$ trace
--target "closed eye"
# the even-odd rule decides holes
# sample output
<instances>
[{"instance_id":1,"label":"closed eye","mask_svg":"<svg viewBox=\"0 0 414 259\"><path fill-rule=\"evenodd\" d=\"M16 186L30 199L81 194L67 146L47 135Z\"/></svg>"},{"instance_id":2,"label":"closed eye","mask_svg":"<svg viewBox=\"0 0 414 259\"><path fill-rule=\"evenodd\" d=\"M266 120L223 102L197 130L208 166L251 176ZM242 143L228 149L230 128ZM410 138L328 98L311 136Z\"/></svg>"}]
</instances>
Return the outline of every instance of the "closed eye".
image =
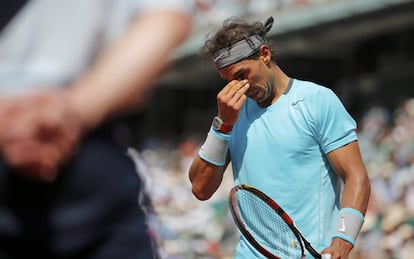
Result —
<instances>
[{"instance_id":1,"label":"closed eye","mask_svg":"<svg viewBox=\"0 0 414 259\"><path fill-rule=\"evenodd\" d=\"M240 81L248 78L248 70L244 69L242 69L238 71L234 74L234 79L237 80L239 80Z\"/></svg>"}]
</instances>

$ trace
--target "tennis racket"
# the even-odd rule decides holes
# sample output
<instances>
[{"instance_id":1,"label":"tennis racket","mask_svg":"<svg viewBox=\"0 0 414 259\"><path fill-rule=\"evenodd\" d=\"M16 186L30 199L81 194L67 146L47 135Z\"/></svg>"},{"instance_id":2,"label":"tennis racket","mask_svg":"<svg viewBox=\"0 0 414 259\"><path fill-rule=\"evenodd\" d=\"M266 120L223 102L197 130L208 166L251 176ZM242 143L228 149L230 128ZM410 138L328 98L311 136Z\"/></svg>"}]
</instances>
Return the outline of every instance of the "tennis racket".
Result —
<instances>
[{"instance_id":1,"label":"tennis racket","mask_svg":"<svg viewBox=\"0 0 414 259\"><path fill-rule=\"evenodd\" d=\"M263 255L270 259L305 258L305 248L315 258L329 259L331 255L325 255L321 256L304 237L297 228L288 214L272 199L262 192L251 186L247 185L237 185L230 190L229 201L229 205L234 221L242 234L253 247Z\"/></svg>"}]
</instances>

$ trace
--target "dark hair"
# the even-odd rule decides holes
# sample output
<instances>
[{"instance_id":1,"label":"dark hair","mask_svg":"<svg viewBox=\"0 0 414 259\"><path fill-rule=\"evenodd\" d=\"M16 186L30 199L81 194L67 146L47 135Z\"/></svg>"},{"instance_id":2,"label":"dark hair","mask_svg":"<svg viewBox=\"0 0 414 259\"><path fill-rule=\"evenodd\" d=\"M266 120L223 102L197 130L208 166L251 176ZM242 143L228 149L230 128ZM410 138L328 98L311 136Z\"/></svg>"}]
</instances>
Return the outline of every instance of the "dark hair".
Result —
<instances>
[{"instance_id":1,"label":"dark hair","mask_svg":"<svg viewBox=\"0 0 414 259\"><path fill-rule=\"evenodd\" d=\"M270 28L261 22L257 22L249 23L241 19L242 18L232 17L224 21L221 27L217 29L213 35L209 34L203 46L200 51L203 58L210 60L214 53L219 50L227 47L243 39L247 39L251 36L255 34L260 36L266 40L266 45L268 45L270 49L272 56L272 61L276 62L277 53L276 52L276 46L273 41L269 40L265 37ZM258 58L259 51L247 58Z\"/></svg>"}]
</instances>

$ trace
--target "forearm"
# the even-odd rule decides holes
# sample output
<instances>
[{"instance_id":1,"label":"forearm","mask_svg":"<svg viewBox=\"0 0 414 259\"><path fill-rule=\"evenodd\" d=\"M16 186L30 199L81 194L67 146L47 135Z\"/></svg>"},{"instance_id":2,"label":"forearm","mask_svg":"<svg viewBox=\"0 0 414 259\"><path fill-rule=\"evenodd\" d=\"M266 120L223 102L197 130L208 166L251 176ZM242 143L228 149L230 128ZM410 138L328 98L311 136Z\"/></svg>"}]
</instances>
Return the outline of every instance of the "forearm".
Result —
<instances>
[{"instance_id":1,"label":"forearm","mask_svg":"<svg viewBox=\"0 0 414 259\"><path fill-rule=\"evenodd\" d=\"M224 172L226 167L228 163L223 166L217 166L207 162L203 160L197 155L194 159L189 171L189 178L192 185L192 191L196 198L200 200L207 200L213 195L220 185L222 181Z\"/></svg>"},{"instance_id":2,"label":"forearm","mask_svg":"<svg viewBox=\"0 0 414 259\"><path fill-rule=\"evenodd\" d=\"M166 66L172 52L187 36L191 27L191 23L188 17L178 13L165 11L141 16L131 26L128 32L101 55L90 71L77 81L68 93L74 108L81 115L86 128L92 128L98 125L108 117L140 104L144 99L154 82ZM173 26L166 26L173 23Z\"/></svg>"},{"instance_id":3,"label":"forearm","mask_svg":"<svg viewBox=\"0 0 414 259\"><path fill-rule=\"evenodd\" d=\"M338 220L337 224L337 228L331 245L340 247L349 253L353 246L360 229L363 223L363 217L365 214L367 209L370 192L370 185L368 177L366 177L366 173L362 173L357 176L349 179L346 179L342 195L340 215Z\"/></svg>"},{"instance_id":4,"label":"forearm","mask_svg":"<svg viewBox=\"0 0 414 259\"><path fill-rule=\"evenodd\" d=\"M352 208L361 212L364 216L367 209L370 193L370 183L368 177L366 177L366 173L358 174L358 177L353 177L345 181L344 188L342 193L341 204L341 208Z\"/></svg>"}]
</instances>

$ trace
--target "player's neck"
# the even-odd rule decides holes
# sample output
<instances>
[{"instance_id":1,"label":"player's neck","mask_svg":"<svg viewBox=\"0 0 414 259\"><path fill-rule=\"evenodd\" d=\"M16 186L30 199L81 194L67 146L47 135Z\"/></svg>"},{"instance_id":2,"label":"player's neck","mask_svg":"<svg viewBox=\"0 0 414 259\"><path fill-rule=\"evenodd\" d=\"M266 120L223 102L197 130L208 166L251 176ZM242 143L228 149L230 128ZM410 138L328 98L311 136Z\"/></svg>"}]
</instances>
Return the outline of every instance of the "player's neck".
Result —
<instances>
[{"instance_id":1,"label":"player's neck","mask_svg":"<svg viewBox=\"0 0 414 259\"><path fill-rule=\"evenodd\" d=\"M278 65L274 65L273 71L274 75L274 97L272 101L272 103L276 102L279 98L286 90L289 84L290 78L282 71Z\"/></svg>"}]
</instances>

